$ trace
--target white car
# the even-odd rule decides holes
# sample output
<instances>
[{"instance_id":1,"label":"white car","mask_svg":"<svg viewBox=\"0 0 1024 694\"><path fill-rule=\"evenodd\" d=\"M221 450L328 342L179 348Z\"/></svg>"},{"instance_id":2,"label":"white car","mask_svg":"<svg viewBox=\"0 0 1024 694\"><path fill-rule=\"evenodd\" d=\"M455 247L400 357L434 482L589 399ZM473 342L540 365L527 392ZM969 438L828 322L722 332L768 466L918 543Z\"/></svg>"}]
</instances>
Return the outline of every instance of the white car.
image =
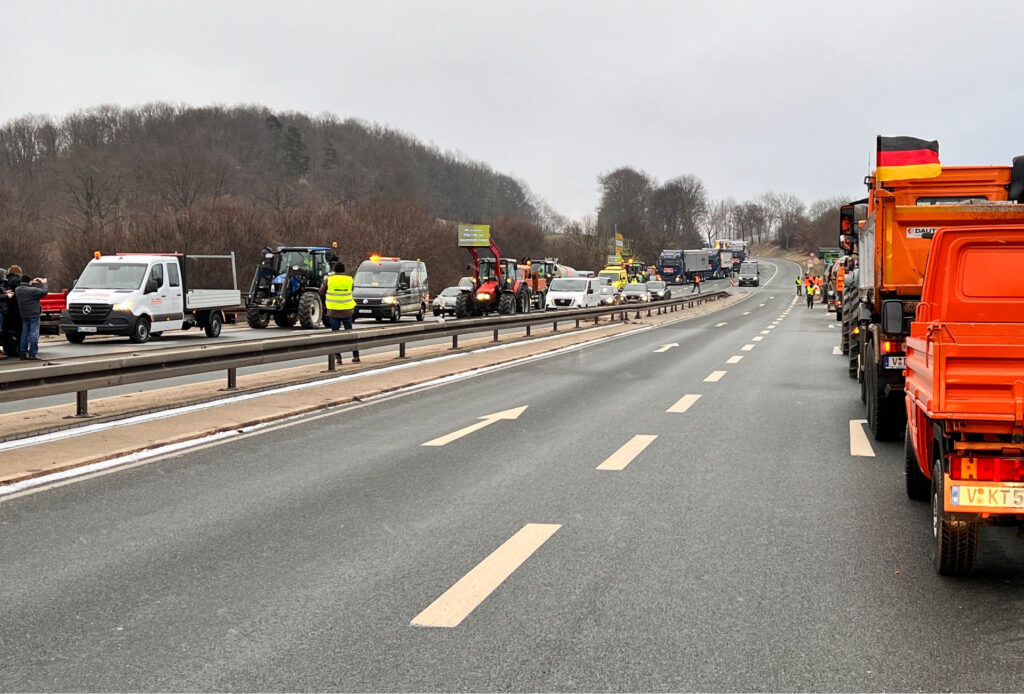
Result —
<instances>
[{"instance_id":1,"label":"white car","mask_svg":"<svg viewBox=\"0 0 1024 694\"><path fill-rule=\"evenodd\" d=\"M456 299L463 290L459 287L448 287L441 292L432 302L432 312L434 316L440 316L448 314L455 315L456 311Z\"/></svg>"},{"instance_id":2,"label":"white car","mask_svg":"<svg viewBox=\"0 0 1024 694\"><path fill-rule=\"evenodd\" d=\"M546 309L574 308L597 307L600 302L600 296L597 289L599 285L595 278L575 277L553 279L549 285L545 305Z\"/></svg>"}]
</instances>

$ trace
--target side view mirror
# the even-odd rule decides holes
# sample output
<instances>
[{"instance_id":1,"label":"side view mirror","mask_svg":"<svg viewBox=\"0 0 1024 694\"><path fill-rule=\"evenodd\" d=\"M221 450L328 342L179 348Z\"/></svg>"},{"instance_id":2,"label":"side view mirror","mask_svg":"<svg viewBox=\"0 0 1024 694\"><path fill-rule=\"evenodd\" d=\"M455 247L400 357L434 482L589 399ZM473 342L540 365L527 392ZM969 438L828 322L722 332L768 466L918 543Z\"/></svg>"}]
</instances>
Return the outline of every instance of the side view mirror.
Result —
<instances>
[{"instance_id":1,"label":"side view mirror","mask_svg":"<svg viewBox=\"0 0 1024 694\"><path fill-rule=\"evenodd\" d=\"M159 287L155 279L150 279L147 283L144 292L146 294L156 293L158 291Z\"/></svg>"},{"instance_id":2,"label":"side view mirror","mask_svg":"<svg viewBox=\"0 0 1024 694\"><path fill-rule=\"evenodd\" d=\"M588 288L586 293L589 294L593 294L594 292L593 288Z\"/></svg>"},{"instance_id":3,"label":"side view mirror","mask_svg":"<svg viewBox=\"0 0 1024 694\"><path fill-rule=\"evenodd\" d=\"M882 302L882 318L881 323L883 333L894 335L903 333L903 306L901 300L887 300Z\"/></svg>"}]
</instances>

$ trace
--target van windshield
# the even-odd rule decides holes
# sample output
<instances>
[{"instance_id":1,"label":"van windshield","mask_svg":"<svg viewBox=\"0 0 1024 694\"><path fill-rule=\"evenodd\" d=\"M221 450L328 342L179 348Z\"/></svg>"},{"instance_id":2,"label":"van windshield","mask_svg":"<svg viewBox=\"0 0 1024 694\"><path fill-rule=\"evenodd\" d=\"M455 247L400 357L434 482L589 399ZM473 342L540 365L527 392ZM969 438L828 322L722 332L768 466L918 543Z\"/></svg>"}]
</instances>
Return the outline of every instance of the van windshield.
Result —
<instances>
[{"instance_id":1,"label":"van windshield","mask_svg":"<svg viewBox=\"0 0 1024 694\"><path fill-rule=\"evenodd\" d=\"M140 288L144 277L148 268L148 264L94 263L87 265L75 286L76 289L136 290Z\"/></svg>"},{"instance_id":2,"label":"van windshield","mask_svg":"<svg viewBox=\"0 0 1024 694\"><path fill-rule=\"evenodd\" d=\"M354 278L354 287L381 287L392 288L397 286L398 273L387 271L358 271Z\"/></svg>"},{"instance_id":3,"label":"van windshield","mask_svg":"<svg viewBox=\"0 0 1024 694\"><path fill-rule=\"evenodd\" d=\"M562 278L556 278L551 281L549 288L552 291L577 292L582 292L587 289L588 283L588 279Z\"/></svg>"},{"instance_id":4,"label":"van windshield","mask_svg":"<svg viewBox=\"0 0 1024 694\"><path fill-rule=\"evenodd\" d=\"M757 263L742 263L740 273L757 273Z\"/></svg>"}]
</instances>

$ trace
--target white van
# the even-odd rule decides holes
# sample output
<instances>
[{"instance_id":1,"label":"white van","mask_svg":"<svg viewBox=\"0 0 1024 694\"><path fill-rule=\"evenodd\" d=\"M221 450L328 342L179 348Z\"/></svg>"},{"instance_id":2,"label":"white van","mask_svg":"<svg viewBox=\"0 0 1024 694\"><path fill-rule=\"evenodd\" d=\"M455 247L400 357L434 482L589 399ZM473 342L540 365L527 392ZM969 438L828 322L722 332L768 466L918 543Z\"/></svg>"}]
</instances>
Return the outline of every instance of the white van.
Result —
<instances>
[{"instance_id":1,"label":"white van","mask_svg":"<svg viewBox=\"0 0 1024 694\"><path fill-rule=\"evenodd\" d=\"M600 297L598 291L600 283L596 278L576 277L554 278L549 285L546 300L545 309L597 307L600 303Z\"/></svg>"}]
</instances>

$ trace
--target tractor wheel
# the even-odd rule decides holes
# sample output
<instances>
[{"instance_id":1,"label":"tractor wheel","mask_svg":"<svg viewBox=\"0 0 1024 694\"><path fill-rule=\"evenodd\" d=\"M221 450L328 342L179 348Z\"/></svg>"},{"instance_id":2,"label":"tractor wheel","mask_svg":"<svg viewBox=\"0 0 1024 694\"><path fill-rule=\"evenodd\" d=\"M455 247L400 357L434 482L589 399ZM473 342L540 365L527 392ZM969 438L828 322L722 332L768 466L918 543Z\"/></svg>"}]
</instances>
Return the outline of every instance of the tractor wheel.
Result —
<instances>
[{"instance_id":1,"label":"tractor wheel","mask_svg":"<svg viewBox=\"0 0 1024 694\"><path fill-rule=\"evenodd\" d=\"M267 327L271 316L266 312L261 311L255 307L247 307L246 312L246 319L250 328L257 329L263 329Z\"/></svg>"},{"instance_id":2,"label":"tractor wheel","mask_svg":"<svg viewBox=\"0 0 1024 694\"><path fill-rule=\"evenodd\" d=\"M516 306L517 313L529 313L531 309L531 297L529 291L524 291L519 294L517 301L517 308Z\"/></svg>"},{"instance_id":3,"label":"tractor wheel","mask_svg":"<svg viewBox=\"0 0 1024 694\"><path fill-rule=\"evenodd\" d=\"M310 329L318 327L322 324L322 318L323 310L319 294L313 291L306 291L301 295L298 306L298 319L300 324L303 329Z\"/></svg>"},{"instance_id":4,"label":"tractor wheel","mask_svg":"<svg viewBox=\"0 0 1024 694\"><path fill-rule=\"evenodd\" d=\"M498 308L499 315L513 315L516 311L516 296L511 293L503 293L500 297Z\"/></svg>"},{"instance_id":5,"label":"tractor wheel","mask_svg":"<svg viewBox=\"0 0 1024 694\"><path fill-rule=\"evenodd\" d=\"M466 292L462 292L456 297L455 306L455 317L461 319L468 318L470 315L470 295Z\"/></svg>"},{"instance_id":6,"label":"tractor wheel","mask_svg":"<svg viewBox=\"0 0 1024 694\"><path fill-rule=\"evenodd\" d=\"M905 433L905 444L904 448L906 491L908 498L915 501L928 501L930 492L930 481L920 469L913 446L908 424Z\"/></svg>"},{"instance_id":7,"label":"tractor wheel","mask_svg":"<svg viewBox=\"0 0 1024 694\"><path fill-rule=\"evenodd\" d=\"M85 342L86 336L84 333L72 332L66 332L65 336L68 342L72 344L81 344Z\"/></svg>"},{"instance_id":8,"label":"tractor wheel","mask_svg":"<svg viewBox=\"0 0 1024 694\"><path fill-rule=\"evenodd\" d=\"M274 312L273 317L274 322L278 327L285 328L292 328L295 324L297 320L297 315L293 313L279 312Z\"/></svg>"},{"instance_id":9,"label":"tractor wheel","mask_svg":"<svg viewBox=\"0 0 1024 694\"><path fill-rule=\"evenodd\" d=\"M848 374L850 378L855 379L857 378L858 362L857 354L855 350L851 348L849 352L848 365Z\"/></svg>"},{"instance_id":10,"label":"tractor wheel","mask_svg":"<svg viewBox=\"0 0 1024 694\"><path fill-rule=\"evenodd\" d=\"M970 574L975 567L978 539L978 523L962 520L946 520L944 509L944 481L941 461L936 459L932 469L931 492L934 547L934 567L939 574L949 576L964 576Z\"/></svg>"},{"instance_id":11,"label":"tractor wheel","mask_svg":"<svg viewBox=\"0 0 1024 694\"><path fill-rule=\"evenodd\" d=\"M131 343L140 344L147 342L150 336L150 328L151 326L149 318L145 316L140 316L136 321L129 338Z\"/></svg>"}]
</instances>

